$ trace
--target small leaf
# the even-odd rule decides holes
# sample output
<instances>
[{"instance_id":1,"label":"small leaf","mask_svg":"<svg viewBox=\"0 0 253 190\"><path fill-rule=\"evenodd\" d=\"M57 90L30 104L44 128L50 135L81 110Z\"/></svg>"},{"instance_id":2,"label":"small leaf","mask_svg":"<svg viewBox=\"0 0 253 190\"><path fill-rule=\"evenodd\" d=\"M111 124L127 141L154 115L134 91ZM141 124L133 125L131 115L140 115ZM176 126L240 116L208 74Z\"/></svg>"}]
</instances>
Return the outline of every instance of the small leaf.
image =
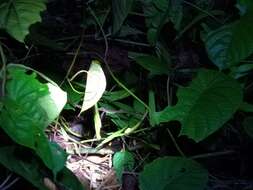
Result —
<instances>
[{"instance_id":1,"label":"small leaf","mask_svg":"<svg viewBox=\"0 0 253 190\"><path fill-rule=\"evenodd\" d=\"M114 157L113 158L113 168L115 169L117 177L120 182L122 181L122 176L124 171L131 171L133 169L134 165L134 159L133 155L130 152L126 151L122 151L124 152L119 152L115 153Z\"/></svg>"},{"instance_id":2,"label":"small leaf","mask_svg":"<svg viewBox=\"0 0 253 190\"><path fill-rule=\"evenodd\" d=\"M0 28L4 29L12 36L17 40L23 43L25 38L28 33L29 33L29 29L30 25L41 21L40 13L46 9L45 0L10 0L12 1L7 0L4 0L0 1L0 17L1 19L0 24Z\"/></svg>"},{"instance_id":3,"label":"small leaf","mask_svg":"<svg viewBox=\"0 0 253 190\"><path fill-rule=\"evenodd\" d=\"M91 65L89 69L87 77L85 93L83 102L80 114L81 113L87 110L93 106L99 101L103 94L106 88L106 79L104 73L100 64L98 61L92 61Z\"/></svg>"},{"instance_id":4,"label":"small leaf","mask_svg":"<svg viewBox=\"0 0 253 190\"><path fill-rule=\"evenodd\" d=\"M186 158L176 157L165 157L163 158L159 158L144 167L144 170L140 174L139 178L140 184L140 190L204 190L208 180L208 173L201 165L194 161Z\"/></svg>"},{"instance_id":5,"label":"small leaf","mask_svg":"<svg viewBox=\"0 0 253 190\"><path fill-rule=\"evenodd\" d=\"M126 18L127 17L129 12L131 11L132 5L134 1L132 0L112 0L112 4L113 22L113 32L114 34L119 31Z\"/></svg>"},{"instance_id":6,"label":"small leaf","mask_svg":"<svg viewBox=\"0 0 253 190\"><path fill-rule=\"evenodd\" d=\"M252 36L253 30L253 5L250 10L237 21L231 24L223 26L216 30L209 32L207 35L203 37L209 57L213 62L219 69L224 69L229 68L237 64L241 61L249 56L253 51L253 40Z\"/></svg>"},{"instance_id":7,"label":"small leaf","mask_svg":"<svg viewBox=\"0 0 253 190\"><path fill-rule=\"evenodd\" d=\"M179 102L174 106L165 108L162 112L157 112L155 117L158 123L161 122L165 122L173 120L177 120L181 122L182 126L180 135L186 135L194 140L198 142L204 139L208 136L213 133L221 127L225 122L229 120L242 103L243 94L239 83L232 78L220 72L215 71L211 70L201 69L196 77L188 87L184 87L179 89L177 94Z\"/></svg>"}]
</instances>

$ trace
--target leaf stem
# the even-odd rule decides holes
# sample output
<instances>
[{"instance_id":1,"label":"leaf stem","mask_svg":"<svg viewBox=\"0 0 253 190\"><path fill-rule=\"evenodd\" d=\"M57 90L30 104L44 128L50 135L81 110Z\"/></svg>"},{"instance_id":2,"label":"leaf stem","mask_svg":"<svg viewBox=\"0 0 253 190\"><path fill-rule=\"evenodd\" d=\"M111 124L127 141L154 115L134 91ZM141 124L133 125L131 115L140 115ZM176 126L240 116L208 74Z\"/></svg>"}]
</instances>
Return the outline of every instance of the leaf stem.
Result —
<instances>
[{"instance_id":1,"label":"leaf stem","mask_svg":"<svg viewBox=\"0 0 253 190\"><path fill-rule=\"evenodd\" d=\"M182 157L187 157L185 155L179 146L174 137L170 130L167 128L167 131L173 143L177 150L180 154Z\"/></svg>"}]
</instances>

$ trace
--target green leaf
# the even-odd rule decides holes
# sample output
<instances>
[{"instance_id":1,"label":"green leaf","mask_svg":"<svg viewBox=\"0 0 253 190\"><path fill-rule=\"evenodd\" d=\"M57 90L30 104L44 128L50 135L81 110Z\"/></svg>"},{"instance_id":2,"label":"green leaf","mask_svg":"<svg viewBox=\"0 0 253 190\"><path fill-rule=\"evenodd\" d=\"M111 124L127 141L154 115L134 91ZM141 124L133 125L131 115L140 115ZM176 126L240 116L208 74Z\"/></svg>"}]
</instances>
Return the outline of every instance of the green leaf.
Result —
<instances>
[{"instance_id":1,"label":"green leaf","mask_svg":"<svg viewBox=\"0 0 253 190\"><path fill-rule=\"evenodd\" d=\"M196 77L188 87L181 87L178 91L177 95L178 99L178 103L174 106L165 108L163 111L155 113L157 114L155 118L157 119L156 123L169 121L173 120L177 120L181 122L182 126L180 135L186 135L194 140L198 142L204 139L216 131L227 121L231 118L234 113L239 107L242 102L243 95L242 90L239 83L232 78L220 72L215 71L211 70L201 69Z\"/></svg>"},{"instance_id":2,"label":"green leaf","mask_svg":"<svg viewBox=\"0 0 253 190\"><path fill-rule=\"evenodd\" d=\"M176 157L165 157L163 158L159 158L144 167L144 170L140 174L139 178L140 186L140 190L204 190L208 180L208 173L201 165L194 161L186 158Z\"/></svg>"},{"instance_id":3,"label":"green leaf","mask_svg":"<svg viewBox=\"0 0 253 190\"><path fill-rule=\"evenodd\" d=\"M209 57L213 62L220 69L225 69L240 63L240 61L248 57L253 51L253 40L252 36L253 30L253 6L250 10L237 21L231 24L223 26L216 30L210 32L205 36L203 38Z\"/></svg>"},{"instance_id":4,"label":"green leaf","mask_svg":"<svg viewBox=\"0 0 253 190\"><path fill-rule=\"evenodd\" d=\"M133 169L134 165L134 159L133 155L130 152L126 151L122 151L124 152L119 152L115 153L114 157L113 158L113 167L116 172L117 177L120 182L122 182L122 176L124 171L131 171Z\"/></svg>"},{"instance_id":5,"label":"green leaf","mask_svg":"<svg viewBox=\"0 0 253 190\"><path fill-rule=\"evenodd\" d=\"M92 61L92 62L88 71L84 98L80 113L84 112L85 111L93 106L99 101L103 94L106 88L106 79L104 73L100 64L98 61Z\"/></svg>"},{"instance_id":6,"label":"green leaf","mask_svg":"<svg viewBox=\"0 0 253 190\"><path fill-rule=\"evenodd\" d=\"M231 70L230 74L233 78L237 79L248 75L253 69L253 64L243 64L243 65L232 67Z\"/></svg>"},{"instance_id":7,"label":"green leaf","mask_svg":"<svg viewBox=\"0 0 253 190\"><path fill-rule=\"evenodd\" d=\"M1 19L0 24L0 28L4 29L12 36L17 40L23 43L25 38L28 33L29 33L29 29L30 25L41 21L40 12L44 11L46 9L45 0L35 0L37 1L31 0L2 0L0 3L0 17Z\"/></svg>"},{"instance_id":8,"label":"green leaf","mask_svg":"<svg viewBox=\"0 0 253 190\"><path fill-rule=\"evenodd\" d=\"M12 67L8 69L8 79L6 85L6 95L3 99L3 108L0 114L0 120L1 126L6 133L17 143L35 150L38 155L40 156L44 163L48 168L52 169L55 174L64 167L66 156L63 150L59 149L59 147L54 144L49 142L45 135L44 130L58 115L66 102L66 93L60 90L60 88L52 85L53 84L43 84L38 81L35 73L29 75L25 73L25 70L18 68Z\"/></svg>"},{"instance_id":9,"label":"green leaf","mask_svg":"<svg viewBox=\"0 0 253 190\"><path fill-rule=\"evenodd\" d=\"M11 171L12 171L18 174L23 177L28 181L34 185L36 187L41 190L47 190L43 183L43 178L46 177L42 175L38 162L34 159L33 158L29 158L29 162L22 161L21 159L16 158L15 153L15 147L11 146L6 146L8 147L1 147L0 150L0 163Z\"/></svg>"},{"instance_id":10,"label":"green leaf","mask_svg":"<svg viewBox=\"0 0 253 190\"><path fill-rule=\"evenodd\" d=\"M239 108L239 110L246 112L250 112L253 113L253 105L246 102L242 102Z\"/></svg>"},{"instance_id":11,"label":"green leaf","mask_svg":"<svg viewBox=\"0 0 253 190\"><path fill-rule=\"evenodd\" d=\"M151 76L156 75L163 75L163 74L167 75L168 73L168 65L158 58L153 56L147 55L149 56L145 56L135 57L134 59L137 63L147 70L149 71Z\"/></svg>"},{"instance_id":12,"label":"green leaf","mask_svg":"<svg viewBox=\"0 0 253 190\"><path fill-rule=\"evenodd\" d=\"M111 92L105 91L105 92L103 96L103 99L107 100L111 102L116 101L129 97L131 95L125 90L120 90ZM134 92L134 89L130 89L131 92Z\"/></svg>"},{"instance_id":13,"label":"green leaf","mask_svg":"<svg viewBox=\"0 0 253 190\"><path fill-rule=\"evenodd\" d=\"M154 45L156 42L160 33L160 31L165 24L169 21L173 21L172 22L177 31L178 30L180 29L180 25L183 17L183 11L182 0L150 0L144 2L144 7L143 7L146 19L146 24L148 28L148 32L147 36L150 43L150 44Z\"/></svg>"},{"instance_id":14,"label":"green leaf","mask_svg":"<svg viewBox=\"0 0 253 190\"><path fill-rule=\"evenodd\" d=\"M81 93L78 93L72 89L70 85L66 83L65 82L62 86L63 90L66 91L67 95L67 103L64 108L64 109L71 110L75 110L75 106L80 102L83 96Z\"/></svg>"},{"instance_id":15,"label":"green leaf","mask_svg":"<svg viewBox=\"0 0 253 190\"><path fill-rule=\"evenodd\" d=\"M114 34L119 31L125 20L131 10L134 0L112 0L112 5L113 23L113 32Z\"/></svg>"},{"instance_id":16,"label":"green leaf","mask_svg":"<svg viewBox=\"0 0 253 190\"><path fill-rule=\"evenodd\" d=\"M35 141L37 141L36 154L42 159L45 165L53 171L54 176L61 170L62 170L65 164L67 157L67 155L64 150L60 148L58 144L51 142L49 142L45 136L40 136L36 139L40 139Z\"/></svg>"}]
</instances>

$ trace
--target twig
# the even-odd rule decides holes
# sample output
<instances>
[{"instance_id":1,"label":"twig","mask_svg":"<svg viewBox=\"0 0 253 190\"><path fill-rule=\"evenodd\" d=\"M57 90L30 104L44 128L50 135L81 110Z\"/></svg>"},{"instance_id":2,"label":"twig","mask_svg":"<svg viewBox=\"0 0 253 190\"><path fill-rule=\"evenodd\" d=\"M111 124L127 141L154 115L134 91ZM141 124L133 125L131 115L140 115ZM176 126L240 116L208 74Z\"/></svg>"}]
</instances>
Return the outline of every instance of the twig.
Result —
<instances>
[{"instance_id":1,"label":"twig","mask_svg":"<svg viewBox=\"0 0 253 190\"><path fill-rule=\"evenodd\" d=\"M1 72L2 76L1 93L3 97L5 95L5 91L6 75L6 66L7 62L6 59L2 46L1 42L0 45L0 53L2 61L2 65Z\"/></svg>"},{"instance_id":2,"label":"twig","mask_svg":"<svg viewBox=\"0 0 253 190\"><path fill-rule=\"evenodd\" d=\"M211 153L207 153L193 156L189 157L192 159L199 159L211 157L222 156L231 154L235 154L236 152L232 150L226 150L228 151L223 151Z\"/></svg>"}]
</instances>

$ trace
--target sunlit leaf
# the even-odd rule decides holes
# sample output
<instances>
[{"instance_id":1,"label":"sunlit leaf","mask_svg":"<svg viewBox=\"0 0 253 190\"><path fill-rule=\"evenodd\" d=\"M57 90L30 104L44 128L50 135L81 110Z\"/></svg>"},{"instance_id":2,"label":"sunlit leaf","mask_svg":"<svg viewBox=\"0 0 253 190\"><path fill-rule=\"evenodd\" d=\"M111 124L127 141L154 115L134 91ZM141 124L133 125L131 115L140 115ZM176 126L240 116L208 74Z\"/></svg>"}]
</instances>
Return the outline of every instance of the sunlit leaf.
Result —
<instances>
[{"instance_id":1,"label":"sunlit leaf","mask_svg":"<svg viewBox=\"0 0 253 190\"><path fill-rule=\"evenodd\" d=\"M0 114L0 124L4 131L17 143L32 149L38 154L48 168L52 169L55 174L64 167L66 156L63 150L59 149L57 145L49 142L45 135L44 130L59 114L66 102L66 93L59 88L50 84L41 84L36 78L35 72L30 75L26 74L25 70L16 67L12 67L8 69L8 79L6 83L6 94L3 100L3 108Z\"/></svg>"},{"instance_id":2,"label":"sunlit leaf","mask_svg":"<svg viewBox=\"0 0 253 190\"><path fill-rule=\"evenodd\" d=\"M204 190L208 180L208 172L201 165L194 161L186 158L178 157L163 157L165 158L160 158L145 166L143 171L140 174L139 178L140 186L140 190Z\"/></svg>"},{"instance_id":3,"label":"sunlit leaf","mask_svg":"<svg viewBox=\"0 0 253 190\"><path fill-rule=\"evenodd\" d=\"M106 79L104 73L100 64L98 61L92 61L92 62L88 71L85 93L83 102L80 114L81 113L84 111L85 111L93 106L99 101L103 94L106 88Z\"/></svg>"},{"instance_id":4,"label":"sunlit leaf","mask_svg":"<svg viewBox=\"0 0 253 190\"><path fill-rule=\"evenodd\" d=\"M44 96L39 99L39 102L42 108L46 111L48 119L48 123L47 125L51 123L60 113L65 105L67 101L67 94L58 87L50 83L45 84L47 85L49 92L47 96Z\"/></svg>"}]
</instances>

